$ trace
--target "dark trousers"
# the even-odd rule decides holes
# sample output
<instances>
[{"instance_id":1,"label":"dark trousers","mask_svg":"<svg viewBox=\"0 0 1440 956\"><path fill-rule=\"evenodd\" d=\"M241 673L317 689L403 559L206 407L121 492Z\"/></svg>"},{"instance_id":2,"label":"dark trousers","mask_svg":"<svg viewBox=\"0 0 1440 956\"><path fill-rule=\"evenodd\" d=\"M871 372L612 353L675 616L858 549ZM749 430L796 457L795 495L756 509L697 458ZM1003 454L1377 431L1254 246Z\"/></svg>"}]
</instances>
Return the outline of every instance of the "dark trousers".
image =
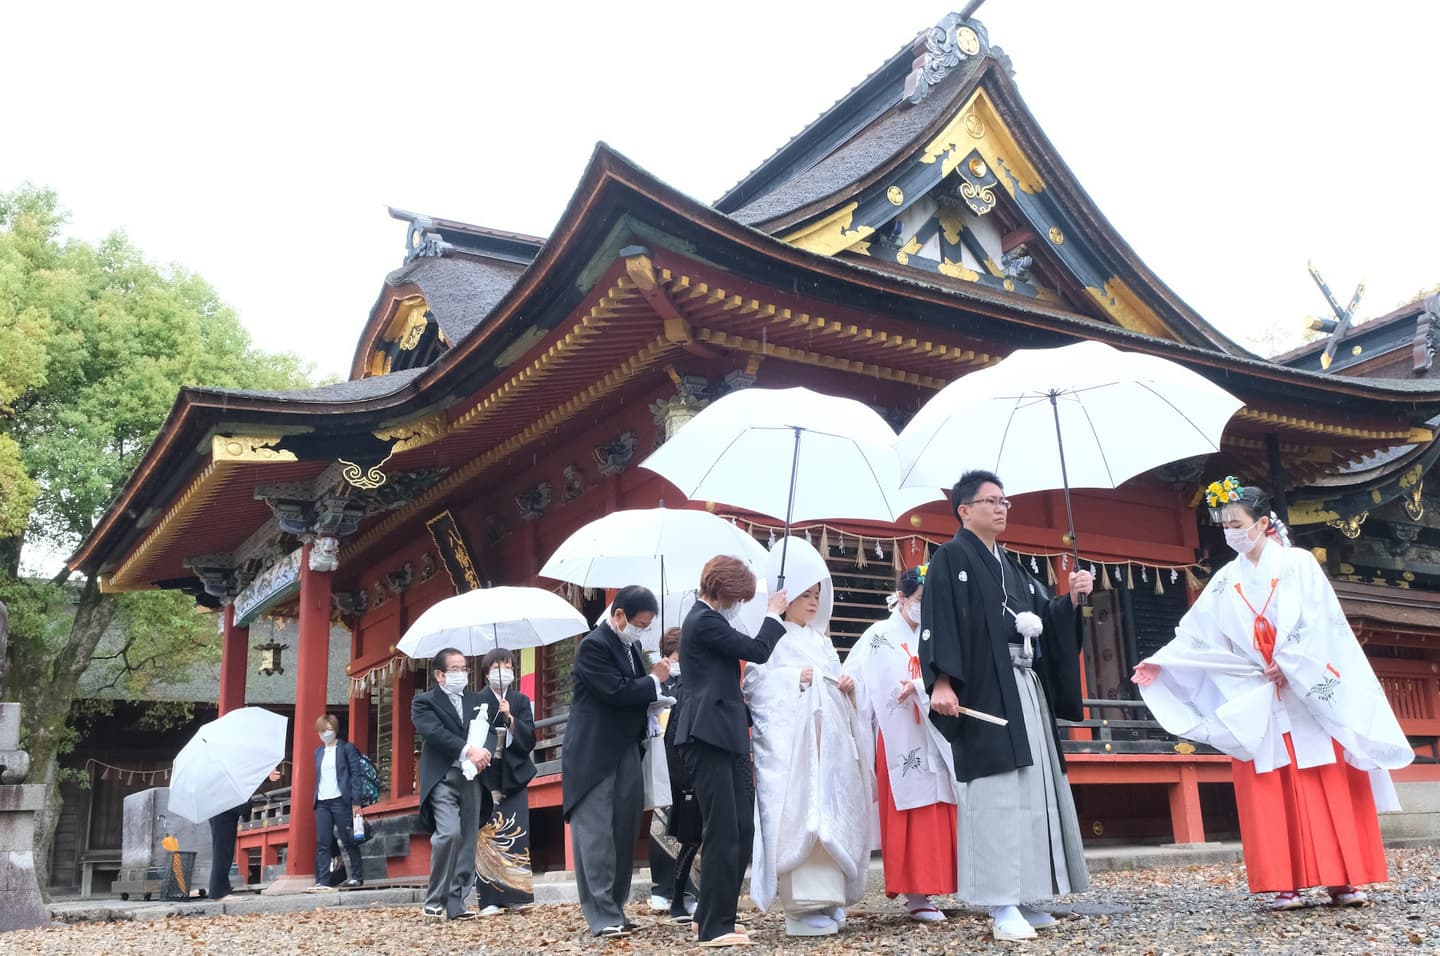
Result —
<instances>
[{"instance_id":1,"label":"dark trousers","mask_svg":"<svg viewBox=\"0 0 1440 956\"><path fill-rule=\"evenodd\" d=\"M686 894L695 895L695 889L689 878L694 860L700 848L698 843L681 844L675 864L675 873L672 889L670 916L677 920L690 918L689 912L685 905Z\"/></svg>"},{"instance_id":2,"label":"dark trousers","mask_svg":"<svg viewBox=\"0 0 1440 956\"><path fill-rule=\"evenodd\" d=\"M208 898L212 900L220 899L230 894L233 889L229 879L229 872L233 863L239 821L250 811L248 802L220 813L210 818L208 822L211 830L212 844L210 877L207 892Z\"/></svg>"},{"instance_id":3,"label":"dark trousers","mask_svg":"<svg viewBox=\"0 0 1440 956\"><path fill-rule=\"evenodd\" d=\"M704 941L733 932L741 886L752 851L754 835L754 773L749 753L739 754L698 742L692 742L678 747L697 796L703 821L702 837L701 888L695 919L699 926L699 940Z\"/></svg>"},{"instance_id":4,"label":"dark trousers","mask_svg":"<svg viewBox=\"0 0 1440 956\"><path fill-rule=\"evenodd\" d=\"M361 853L353 835L353 815L351 805L341 797L317 800L315 808L316 846L316 883L325 883L329 877L334 843L337 836L346 858L346 871L349 879L363 880Z\"/></svg>"}]
</instances>

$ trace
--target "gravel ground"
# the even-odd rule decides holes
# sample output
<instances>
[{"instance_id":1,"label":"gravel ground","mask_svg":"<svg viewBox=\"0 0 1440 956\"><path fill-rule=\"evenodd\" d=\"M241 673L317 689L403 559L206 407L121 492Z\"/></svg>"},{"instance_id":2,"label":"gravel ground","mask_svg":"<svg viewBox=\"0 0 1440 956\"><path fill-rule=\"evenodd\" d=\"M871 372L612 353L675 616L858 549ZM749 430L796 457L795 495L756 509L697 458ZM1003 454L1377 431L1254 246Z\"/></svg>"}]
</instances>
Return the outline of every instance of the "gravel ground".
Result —
<instances>
[{"instance_id":1,"label":"gravel ground","mask_svg":"<svg viewBox=\"0 0 1440 956\"><path fill-rule=\"evenodd\" d=\"M1440 952L1440 849L1390 850L1391 882L1370 887L1371 904L1342 910L1330 907L1324 894L1308 895L1305 909L1274 914L1246 892L1243 866L1211 865L1096 874L1090 891L1058 902L1053 909L1064 916L1058 926L1026 944L998 944L989 938L988 919L947 902L948 922L926 926L909 921L895 903L877 896L852 909L851 921L839 936L812 940L786 939L781 916L748 913L754 951L778 949L817 953L933 954L1020 950L1036 953L1177 954L1307 954ZM146 956L221 956L264 953L495 954L635 953L705 952L692 944L688 930L634 913L643 928L629 939L602 943L589 937L575 905L543 906L497 918L460 923L440 923L422 919L417 908L323 909L280 915L177 917L164 920L79 924L0 936L0 952L19 954L142 954Z\"/></svg>"}]
</instances>

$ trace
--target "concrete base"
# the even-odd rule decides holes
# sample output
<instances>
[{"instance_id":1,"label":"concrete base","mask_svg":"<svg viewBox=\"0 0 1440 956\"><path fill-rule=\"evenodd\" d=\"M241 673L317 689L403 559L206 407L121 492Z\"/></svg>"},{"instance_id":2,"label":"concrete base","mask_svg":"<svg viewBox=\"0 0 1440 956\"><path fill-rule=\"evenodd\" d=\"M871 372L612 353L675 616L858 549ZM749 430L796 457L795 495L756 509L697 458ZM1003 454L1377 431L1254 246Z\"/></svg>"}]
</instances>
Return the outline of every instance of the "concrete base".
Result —
<instances>
[{"instance_id":1,"label":"concrete base","mask_svg":"<svg viewBox=\"0 0 1440 956\"><path fill-rule=\"evenodd\" d=\"M1395 785L1402 809L1398 812L1379 814L1382 836L1388 844L1403 841L1440 839L1440 786L1433 782L1402 782Z\"/></svg>"},{"instance_id":2,"label":"concrete base","mask_svg":"<svg viewBox=\"0 0 1440 956\"><path fill-rule=\"evenodd\" d=\"M312 875L301 875L299 876L285 876L272 882L260 892L262 896L283 896L304 893L316 884L316 878ZM316 897L323 897L327 894L315 893Z\"/></svg>"},{"instance_id":3,"label":"concrete base","mask_svg":"<svg viewBox=\"0 0 1440 956\"><path fill-rule=\"evenodd\" d=\"M44 807L45 787L18 783L0 784L0 932L44 926L50 924L50 916L41 896L35 874L33 850L35 813ZM24 775L14 754L25 755L17 750L20 725L20 706L13 703L0 703L0 750L10 754L6 779L23 779ZM29 770L27 757L24 770Z\"/></svg>"}]
</instances>

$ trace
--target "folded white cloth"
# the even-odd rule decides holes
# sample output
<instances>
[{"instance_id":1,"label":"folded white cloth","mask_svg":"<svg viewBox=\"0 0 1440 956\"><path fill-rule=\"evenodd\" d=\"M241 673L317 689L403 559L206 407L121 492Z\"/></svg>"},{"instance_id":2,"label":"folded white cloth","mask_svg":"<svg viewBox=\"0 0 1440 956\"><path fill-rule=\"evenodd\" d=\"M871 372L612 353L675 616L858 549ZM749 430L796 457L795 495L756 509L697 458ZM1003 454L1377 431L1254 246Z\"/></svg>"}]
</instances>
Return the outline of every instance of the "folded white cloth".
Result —
<instances>
[{"instance_id":1,"label":"folded white cloth","mask_svg":"<svg viewBox=\"0 0 1440 956\"><path fill-rule=\"evenodd\" d=\"M470 723L466 744L466 752L472 747L484 748L489 730L488 704L483 704L478 707L479 712ZM479 772L478 766L467 757L462 761L461 770L466 780L474 780Z\"/></svg>"}]
</instances>

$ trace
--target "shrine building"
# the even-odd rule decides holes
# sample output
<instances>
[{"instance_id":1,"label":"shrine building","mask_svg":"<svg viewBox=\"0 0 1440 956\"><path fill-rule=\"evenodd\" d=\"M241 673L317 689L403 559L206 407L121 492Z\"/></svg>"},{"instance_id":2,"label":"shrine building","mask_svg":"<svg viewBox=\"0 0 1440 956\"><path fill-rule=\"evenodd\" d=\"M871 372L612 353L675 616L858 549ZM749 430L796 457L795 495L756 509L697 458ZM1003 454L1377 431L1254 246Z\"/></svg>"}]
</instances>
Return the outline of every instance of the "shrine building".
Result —
<instances>
[{"instance_id":1,"label":"shrine building","mask_svg":"<svg viewBox=\"0 0 1440 956\"><path fill-rule=\"evenodd\" d=\"M1101 576L1085 636L1086 720L1065 730L1069 774L1087 840L1192 844L1237 834L1229 758L1159 731L1126 678L1134 663L1170 639L1178 618L1228 552L1199 504L1202 480L1227 473L1274 489L1301 545L1321 556L1419 756L1397 779L1403 801L1434 789L1440 770L1440 514L1423 487L1439 452L1440 382L1429 377L1430 360L1356 366L1346 344L1328 370L1305 351L1276 362L1255 357L1208 324L1148 269L1090 199L1023 103L1009 61L978 21L952 14L917 36L715 202L687 197L600 144L551 236L535 237L395 210L405 225L404 263L385 278L359 328L349 381L289 393L185 388L144 459L69 563L110 590L181 589L223 618L222 713L246 702L248 627L264 615L298 620L293 753L310 754L313 718L325 710L326 638L333 620L352 632L345 735L378 763L386 793L367 813L380 834L368 847L366 881L426 874L430 845L416 825L416 736L410 720L410 698L430 685L429 664L396 654L398 639L427 606L467 588L526 583L559 590L594 620L606 597L536 577L539 567L573 530L618 508L711 507L767 541L778 520L683 497L639 463L707 403L735 388L805 386L873 405L898 429L939 388L1016 350L1090 340L1174 360L1242 398L1217 455L1156 469L1113 490L1074 492L1081 561ZM891 525L837 521L798 527L829 555L837 590L834 636L843 649L884 611L898 569L919 563L956 525L939 501ZM522 688L536 703L539 775L530 789L535 870L566 869L570 855L560 808L559 765L575 640L524 654ZM241 853L313 883L313 763L295 760L289 811L241 832ZM1004 542L1043 577L1065 581L1064 507L1057 492L1018 495ZM1385 819L1390 836L1440 830L1440 808ZM1373 337L1419 341L1416 308Z\"/></svg>"}]
</instances>

